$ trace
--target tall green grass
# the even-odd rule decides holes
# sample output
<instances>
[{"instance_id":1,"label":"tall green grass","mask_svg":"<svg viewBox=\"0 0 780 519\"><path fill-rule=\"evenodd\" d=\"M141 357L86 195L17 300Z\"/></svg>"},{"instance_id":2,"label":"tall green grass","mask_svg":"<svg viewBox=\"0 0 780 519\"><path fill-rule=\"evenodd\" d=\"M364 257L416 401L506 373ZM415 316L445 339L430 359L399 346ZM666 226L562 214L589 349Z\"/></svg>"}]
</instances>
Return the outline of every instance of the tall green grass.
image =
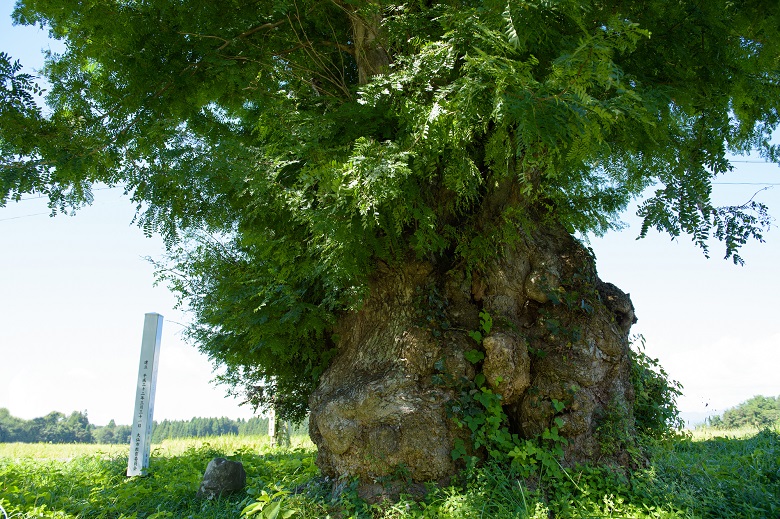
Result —
<instances>
[{"instance_id":1,"label":"tall green grass","mask_svg":"<svg viewBox=\"0 0 780 519\"><path fill-rule=\"evenodd\" d=\"M397 502L369 505L358 498L355 482L335 482L341 491L334 493L334 482L321 478L314 463L316 451L307 438L296 438L291 449L270 449L267 437L227 437L193 440L170 440L154 446L149 476L126 478L127 448L91 445L91 450L72 450L73 446L0 444L0 503L10 518L102 519L159 518L238 518L248 505L260 517L271 515L307 518L545 518L780 518L780 435L778 430L757 432L737 431L727 437L717 437L710 431L675 438L651 445L648 465L629 474L602 468L582 467L568 470L566 478L553 481L541 474L529 480L520 480L504 467L493 464L470 469L448 487L429 487L427 495L419 501L403 495ZM194 497L206 464L217 455L243 462L249 481L245 493L212 501Z\"/></svg>"},{"instance_id":2,"label":"tall green grass","mask_svg":"<svg viewBox=\"0 0 780 519\"><path fill-rule=\"evenodd\" d=\"M669 496L669 500L676 508L693 511L695 517L780 518L780 435L777 430L764 430L751 435L749 431L730 430L731 436L719 436L713 431L696 435L707 439L679 441L670 448L658 449L654 457L653 470L656 477L652 482L652 491Z\"/></svg>"},{"instance_id":3,"label":"tall green grass","mask_svg":"<svg viewBox=\"0 0 780 519\"><path fill-rule=\"evenodd\" d=\"M222 456L242 462L249 476L249 492L256 492L259 486L292 484L297 481L309 480L317 475L314 459L314 449L309 439L297 438L292 448L281 451L269 449L267 437L241 437L230 436L198 440L166 440L153 449L149 476L126 478L127 456L130 448L118 449L114 446L96 445L89 454L72 446L41 444L5 444L0 451L0 503L11 518L153 518L176 517L209 518L239 517L241 509L253 499L247 494L212 501L202 500L195 497L205 467L212 458Z\"/></svg>"}]
</instances>

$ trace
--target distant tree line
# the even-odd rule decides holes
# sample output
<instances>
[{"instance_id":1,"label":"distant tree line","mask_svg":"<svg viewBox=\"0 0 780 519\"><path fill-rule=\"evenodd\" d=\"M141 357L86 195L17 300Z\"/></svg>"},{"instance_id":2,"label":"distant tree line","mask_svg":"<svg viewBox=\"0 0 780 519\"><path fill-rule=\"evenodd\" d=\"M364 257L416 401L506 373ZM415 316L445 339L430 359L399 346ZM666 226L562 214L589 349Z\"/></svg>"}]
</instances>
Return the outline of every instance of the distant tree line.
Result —
<instances>
[{"instance_id":1,"label":"distant tree line","mask_svg":"<svg viewBox=\"0 0 780 519\"><path fill-rule=\"evenodd\" d=\"M708 424L714 427L727 429L749 426L761 428L766 428L776 426L780 426L780 396L776 397L768 397L757 395L746 401L731 409L726 410L722 416L716 416L708 419Z\"/></svg>"},{"instance_id":2,"label":"distant tree line","mask_svg":"<svg viewBox=\"0 0 780 519\"><path fill-rule=\"evenodd\" d=\"M30 420L25 420L12 416L7 408L0 408L0 442L40 442L63 443L88 443L93 441L93 426L89 423L86 412L74 412L69 416L59 412L52 412L43 417L34 418Z\"/></svg>"},{"instance_id":3,"label":"distant tree line","mask_svg":"<svg viewBox=\"0 0 780 519\"><path fill-rule=\"evenodd\" d=\"M241 419L235 420L227 418L205 418L195 417L188 421L180 420L164 420L160 423L155 422L153 429L152 441L157 442L171 438L184 438L229 435L264 435L268 433L268 417L253 417L249 419Z\"/></svg>"},{"instance_id":4,"label":"distant tree line","mask_svg":"<svg viewBox=\"0 0 780 519\"><path fill-rule=\"evenodd\" d=\"M43 417L26 420L12 416L7 408L0 408L0 443L20 442L27 443L90 443L121 444L130 443L131 425L117 425L113 419L106 426L97 426L89 423L87 412L74 412L69 416L59 412L52 412ZM268 419L264 417L253 417L249 419L209 418L194 417L190 420L164 420L160 422L154 422L152 442L157 442L171 438L184 438L229 435L264 435L268 433ZM293 428L295 433L306 432L306 423Z\"/></svg>"},{"instance_id":5,"label":"distant tree line","mask_svg":"<svg viewBox=\"0 0 780 519\"><path fill-rule=\"evenodd\" d=\"M131 435L131 426L127 425L117 425L113 419L105 426L93 426L93 443L108 444L129 444Z\"/></svg>"}]
</instances>

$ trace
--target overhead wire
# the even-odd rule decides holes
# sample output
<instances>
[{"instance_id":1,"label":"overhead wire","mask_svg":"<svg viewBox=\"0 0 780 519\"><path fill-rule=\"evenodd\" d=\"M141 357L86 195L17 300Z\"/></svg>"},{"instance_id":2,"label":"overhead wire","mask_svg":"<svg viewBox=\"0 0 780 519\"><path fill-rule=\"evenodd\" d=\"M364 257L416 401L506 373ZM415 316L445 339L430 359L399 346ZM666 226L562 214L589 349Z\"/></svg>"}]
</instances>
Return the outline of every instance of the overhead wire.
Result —
<instances>
[{"instance_id":1,"label":"overhead wire","mask_svg":"<svg viewBox=\"0 0 780 519\"><path fill-rule=\"evenodd\" d=\"M780 183L762 182L712 182L713 185L743 185L766 186L776 186L780 185Z\"/></svg>"},{"instance_id":2,"label":"overhead wire","mask_svg":"<svg viewBox=\"0 0 780 519\"><path fill-rule=\"evenodd\" d=\"M740 185L763 186L771 187L772 186L780 186L780 182L712 182L712 185ZM0 218L0 222L26 218L50 214L48 211L44 213L37 213L26 215L17 216L5 218ZM756 160L733 160L730 162L761 164L775 164L771 162ZM42 195L20 198L17 202L22 201L37 200L46 198ZM115 189L119 189L119 186L109 186L105 187L92 189L92 191L101 191Z\"/></svg>"},{"instance_id":3,"label":"overhead wire","mask_svg":"<svg viewBox=\"0 0 780 519\"><path fill-rule=\"evenodd\" d=\"M32 196L28 197L20 198L17 202L21 201L42 199L47 198L43 195L39 195L37 196ZM95 188L90 191L100 191L114 189L118 189L121 187L119 186L107 186L109 187Z\"/></svg>"},{"instance_id":4,"label":"overhead wire","mask_svg":"<svg viewBox=\"0 0 780 519\"><path fill-rule=\"evenodd\" d=\"M775 164L774 162L763 160L730 160L730 162L737 163L743 163L762 164Z\"/></svg>"},{"instance_id":5,"label":"overhead wire","mask_svg":"<svg viewBox=\"0 0 780 519\"><path fill-rule=\"evenodd\" d=\"M46 212L44 213L37 213L26 215L17 216L5 218L0 218L0 222L25 218L43 215L47 215L52 213Z\"/></svg>"},{"instance_id":6,"label":"overhead wire","mask_svg":"<svg viewBox=\"0 0 780 519\"><path fill-rule=\"evenodd\" d=\"M4 218L0 218L0 222L26 218L44 215L50 215L50 212L40 212L38 213L10 217ZM39 195L37 196L33 196L21 198L15 201L16 202L35 200L41 200L47 198L43 195ZM93 192L97 191L101 191L115 189L120 189L120 186L106 186L108 187L96 188L92 189Z\"/></svg>"}]
</instances>

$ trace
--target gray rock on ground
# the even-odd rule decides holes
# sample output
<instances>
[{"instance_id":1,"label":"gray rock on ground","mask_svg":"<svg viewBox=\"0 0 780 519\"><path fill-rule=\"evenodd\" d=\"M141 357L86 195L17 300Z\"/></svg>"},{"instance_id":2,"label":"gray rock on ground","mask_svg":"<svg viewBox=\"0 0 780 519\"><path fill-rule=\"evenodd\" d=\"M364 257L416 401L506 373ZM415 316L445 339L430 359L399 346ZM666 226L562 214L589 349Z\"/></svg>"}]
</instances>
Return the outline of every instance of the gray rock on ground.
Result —
<instances>
[{"instance_id":1,"label":"gray rock on ground","mask_svg":"<svg viewBox=\"0 0 780 519\"><path fill-rule=\"evenodd\" d=\"M196 496L208 499L213 499L242 491L246 484L246 473L241 463L220 458L214 458L208 464Z\"/></svg>"}]
</instances>

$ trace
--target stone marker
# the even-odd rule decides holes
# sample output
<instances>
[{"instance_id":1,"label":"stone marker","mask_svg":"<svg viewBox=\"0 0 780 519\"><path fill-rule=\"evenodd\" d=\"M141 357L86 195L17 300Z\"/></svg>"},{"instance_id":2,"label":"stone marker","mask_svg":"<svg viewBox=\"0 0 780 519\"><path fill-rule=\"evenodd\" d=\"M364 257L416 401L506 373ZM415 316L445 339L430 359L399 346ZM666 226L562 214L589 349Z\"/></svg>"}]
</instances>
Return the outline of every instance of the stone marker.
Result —
<instances>
[{"instance_id":1,"label":"stone marker","mask_svg":"<svg viewBox=\"0 0 780 519\"><path fill-rule=\"evenodd\" d=\"M246 473L241 462L230 461L223 458L214 458L208 464L196 496L208 499L212 499L242 491L246 483Z\"/></svg>"}]
</instances>

